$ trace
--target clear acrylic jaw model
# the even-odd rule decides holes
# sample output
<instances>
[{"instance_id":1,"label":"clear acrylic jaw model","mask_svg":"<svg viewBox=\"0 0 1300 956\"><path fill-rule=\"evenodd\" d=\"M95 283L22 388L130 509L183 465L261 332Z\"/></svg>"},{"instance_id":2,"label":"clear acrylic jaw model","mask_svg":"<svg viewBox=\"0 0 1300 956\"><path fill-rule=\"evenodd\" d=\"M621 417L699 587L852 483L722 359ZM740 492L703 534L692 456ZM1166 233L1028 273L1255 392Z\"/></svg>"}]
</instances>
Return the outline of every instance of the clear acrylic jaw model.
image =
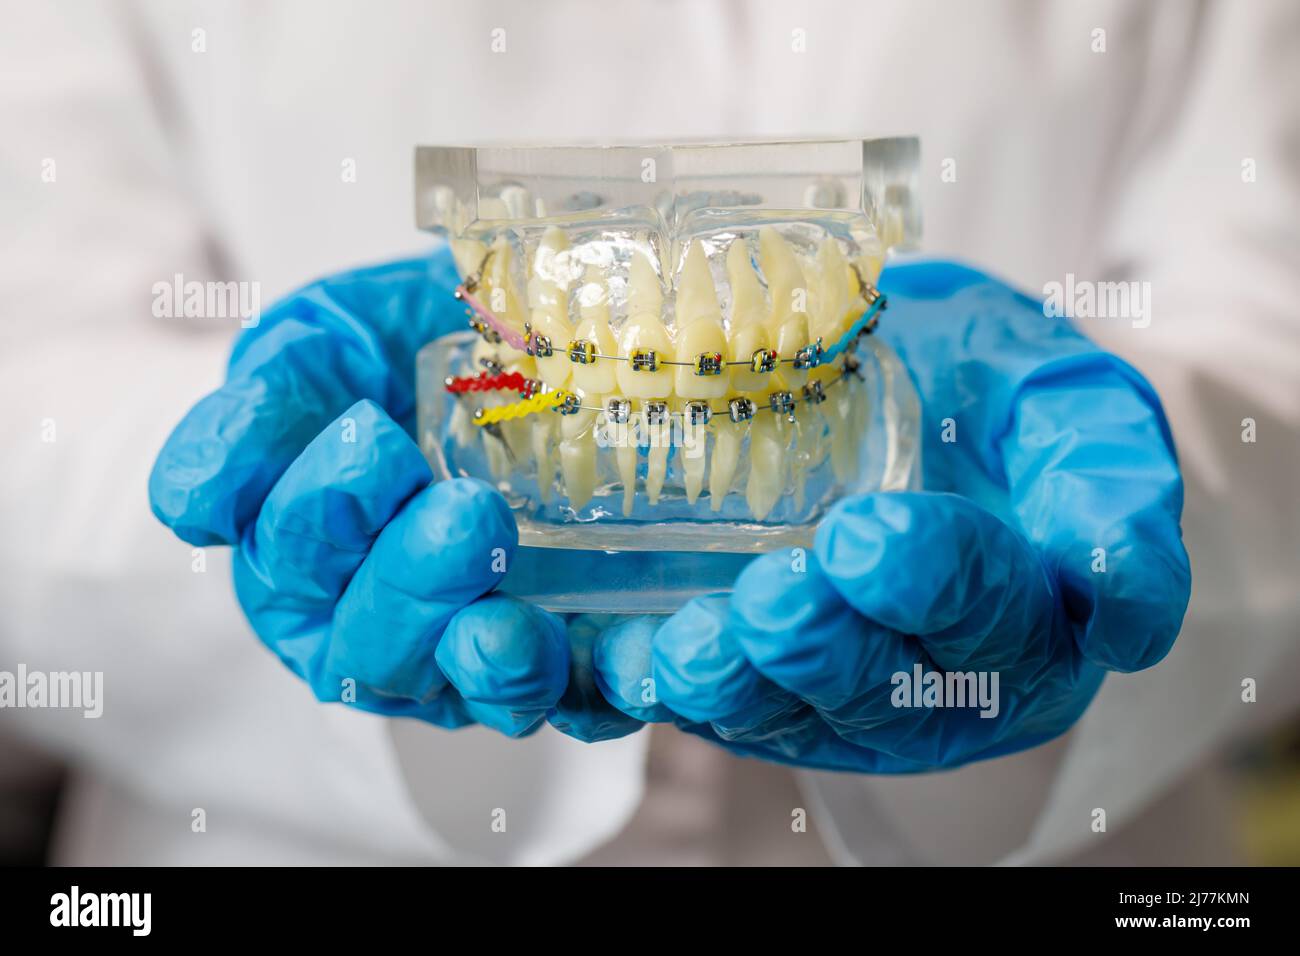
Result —
<instances>
[{"instance_id":1,"label":"clear acrylic jaw model","mask_svg":"<svg viewBox=\"0 0 1300 956\"><path fill-rule=\"evenodd\" d=\"M918 238L915 139L711 146L491 148L420 147L415 161L419 226L447 235L461 273L467 329L432 341L418 354L419 440L439 479L477 476L500 490L514 510L521 540L502 589L557 611L666 614L698 594L726 591L754 553L810 545L818 519L844 495L912 487L918 473L918 399L892 350L871 334L887 303L873 286L887 253Z\"/></svg>"}]
</instances>

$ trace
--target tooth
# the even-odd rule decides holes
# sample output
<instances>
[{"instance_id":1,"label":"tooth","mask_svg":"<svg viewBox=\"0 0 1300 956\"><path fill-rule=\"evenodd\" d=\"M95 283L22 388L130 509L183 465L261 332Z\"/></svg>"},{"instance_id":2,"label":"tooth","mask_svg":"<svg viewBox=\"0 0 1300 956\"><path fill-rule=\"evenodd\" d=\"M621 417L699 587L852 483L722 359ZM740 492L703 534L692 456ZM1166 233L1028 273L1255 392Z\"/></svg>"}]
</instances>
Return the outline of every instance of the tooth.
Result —
<instances>
[{"instance_id":1,"label":"tooth","mask_svg":"<svg viewBox=\"0 0 1300 956\"><path fill-rule=\"evenodd\" d=\"M679 453L683 476L683 481L688 504L694 505L704 487L706 472L707 427L702 424L692 424L684 413L686 403L679 399L675 404L674 410L680 413L678 420L681 424L682 442Z\"/></svg>"},{"instance_id":2,"label":"tooth","mask_svg":"<svg viewBox=\"0 0 1300 956\"><path fill-rule=\"evenodd\" d=\"M619 391L631 398L662 399L671 395L673 384L672 367L662 364L674 354L671 338L661 320L662 292L654 267L644 253L637 251L633 256L630 272L628 292L629 314L619 338L619 355L627 359L617 363L616 375ZM658 370L636 370L631 359L634 352L639 350L653 352Z\"/></svg>"},{"instance_id":3,"label":"tooth","mask_svg":"<svg viewBox=\"0 0 1300 956\"><path fill-rule=\"evenodd\" d=\"M666 478L668 457L671 446L671 418L665 417L651 425L648 409L643 406L644 435L648 444L647 461L646 488L647 499L651 505L657 505Z\"/></svg>"},{"instance_id":4,"label":"tooth","mask_svg":"<svg viewBox=\"0 0 1300 956\"><path fill-rule=\"evenodd\" d=\"M544 232L534 259L533 275L529 282L529 304L531 308L531 324L533 332L549 339L554 353L547 357L538 356L536 360L539 378L553 388L563 388L569 380L571 368L566 349L568 343L573 337L573 328L568 317L567 284L567 250L569 246L566 236L558 227L551 226Z\"/></svg>"},{"instance_id":5,"label":"tooth","mask_svg":"<svg viewBox=\"0 0 1300 956\"><path fill-rule=\"evenodd\" d=\"M749 362L756 350L770 348L770 341L764 323L768 309L761 285L751 265L748 250L743 241L738 239L729 246L727 257L728 280L733 304L729 331L727 356L730 361ZM770 386L772 376L768 373L756 373L740 366L733 366L732 371L731 387L739 391L761 391Z\"/></svg>"},{"instance_id":6,"label":"tooth","mask_svg":"<svg viewBox=\"0 0 1300 956\"><path fill-rule=\"evenodd\" d=\"M833 474L839 484L846 486L855 478L857 443L853 435L854 425L852 418L852 389L848 387L850 383L846 381L827 391L827 399L819 406L828 423L831 442L831 462Z\"/></svg>"},{"instance_id":7,"label":"tooth","mask_svg":"<svg viewBox=\"0 0 1300 956\"><path fill-rule=\"evenodd\" d=\"M487 370L490 365L501 365L505 372L517 371L529 378L536 378L536 369L531 358L523 353L503 345L494 345L479 337L471 349L471 364L476 373ZM531 459L531 422L525 418L500 423L501 434L518 464L526 465ZM515 401L519 396L506 392L492 393L469 393L482 395L482 405L500 405Z\"/></svg>"},{"instance_id":8,"label":"tooth","mask_svg":"<svg viewBox=\"0 0 1300 956\"><path fill-rule=\"evenodd\" d=\"M652 262L644 250L638 249L633 252L629 269L629 278L627 292L627 307L629 315L643 312L658 316L662 313L662 289Z\"/></svg>"},{"instance_id":9,"label":"tooth","mask_svg":"<svg viewBox=\"0 0 1300 956\"><path fill-rule=\"evenodd\" d=\"M693 364L675 367L675 395L692 399L711 399L724 397L729 389L729 368L721 364L716 374L698 375L695 365L700 355L717 355L725 362L728 357L728 347L714 285L701 242L694 242L690 247L678 283L675 303L676 335L676 361Z\"/></svg>"},{"instance_id":10,"label":"tooth","mask_svg":"<svg viewBox=\"0 0 1300 956\"><path fill-rule=\"evenodd\" d=\"M810 344L809 321L806 313L808 289L796 256L784 238L773 227L760 228L760 263L768 282L772 312L767 325L774 347L782 360L773 376L774 387L797 392L807 382L807 371L794 369L790 361L798 351Z\"/></svg>"},{"instance_id":11,"label":"tooth","mask_svg":"<svg viewBox=\"0 0 1300 956\"><path fill-rule=\"evenodd\" d=\"M629 426L615 426L620 429L615 448L616 462L620 477L624 487L622 512L625 517L631 514L634 503L636 488L636 474L638 451L634 429Z\"/></svg>"},{"instance_id":12,"label":"tooth","mask_svg":"<svg viewBox=\"0 0 1300 956\"><path fill-rule=\"evenodd\" d=\"M746 492L746 501L755 520L761 521L766 518L780 497L784 487L784 470L788 435L782 427L784 423L776 413L768 411L757 414L751 424L749 452L750 458L750 470Z\"/></svg>"},{"instance_id":13,"label":"tooth","mask_svg":"<svg viewBox=\"0 0 1300 956\"><path fill-rule=\"evenodd\" d=\"M710 508L716 513L722 509L725 496L730 490L739 464L741 445L745 435L746 423L733 423L728 417L714 414L713 421L714 440L709 475Z\"/></svg>"},{"instance_id":14,"label":"tooth","mask_svg":"<svg viewBox=\"0 0 1300 956\"><path fill-rule=\"evenodd\" d=\"M807 405L800 403L801 414L795 425L795 448L792 461L791 473L795 511L802 511L806 502L806 484L809 473L824 461L827 449L823 436L825 420L821 413Z\"/></svg>"},{"instance_id":15,"label":"tooth","mask_svg":"<svg viewBox=\"0 0 1300 956\"><path fill-rule=\"evenodd\" d=\"M561 440L559 446L560 469L570 507L576 511L582 508L591 500L596 483L597 448L594 427L596 412L585 408L573 414L561 417L560 428Z\"/></svg>"},{"instance_id":16,"label":"tooth","mask_svg":"<svg viewBox=\"0 0 1300 956\"><path fill-rule=\"evenodd\" d=\"M552 412L543 412L532 416L532 446L533 456L537 463L537 481L540 500L544 503L549 503L553 489L557 464L554 453L558 428L556 420L559 416Z\"/></svg>"},{"instance_id":17,"label":"tooth","mask_svg":"<svg viewBox=\"0 0 1300 956\"><path fill-rule=\"evenodd\" d=\"M666 477L668 450L667 444L651 446L648 452L647 460L646 491L648 501L652 505L657 505Z\"/></svg>"},{"instance_id":18,"label":"tooth","mask_svg":"<svg viewBox=\"0 0 1300 956\"><path fill-rule=\"evenodd\" d=\"M636 483L636 473L638 453L635 414L630 412L628 422L616 422L606 413L603 417L604 423L605 446L610 449L614 456L619 476L624 488L622 510L625 517L631 513L635 497ZM605 397L604 402L607 410L611 401L627 401L625 396L614 394Z\"/></svg>"},{"instance_id":19,"label":"tooth","mask_svg":"<svg viewBox=\"0 0 1300 956\"><path fill-rule=\"evenodd\" d=\"M853 291L850 286L850 270L837 241L832 237L827 237L820 246L818 253L818 301L820 312L813 325L817 335L822 336L827 347L835 343L844 333L857 316L850 313Z\"/></svg>"},{"instance_id":20,"label":"tooth","mask_svg":"<svg viewBox=\"0 0 1300 956\"><path fill-rule=\"evenodd\" d=\"M607 284L601 271L594 264L589 264L584 275L584 283L578 294L580 322L575 332L575 338L593 343L595 354L602 356L617 356L617 344L609 325L609 294ZM589 396L597 397L613 391L616 386L616 367L619 363L610 358L596 358L592 364L572 363L572 384Z\"/></svg>"}]
</instances>

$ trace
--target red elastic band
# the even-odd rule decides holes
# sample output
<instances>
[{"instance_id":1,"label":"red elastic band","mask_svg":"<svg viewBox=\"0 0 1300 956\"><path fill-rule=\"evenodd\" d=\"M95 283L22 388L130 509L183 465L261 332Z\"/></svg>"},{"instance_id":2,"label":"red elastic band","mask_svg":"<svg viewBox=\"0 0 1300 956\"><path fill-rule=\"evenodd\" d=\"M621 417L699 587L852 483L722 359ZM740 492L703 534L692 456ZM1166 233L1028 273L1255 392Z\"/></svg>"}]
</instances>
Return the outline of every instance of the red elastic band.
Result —
<instances>
[{"instance_id":1,"label":"red elastic band","mask_svg":"<svg viewBox=\"0 0 1300 956\"><path fill-rule=\"evenodd\" d=\"M517 372L490 374L485 372L474 376L452 378L446 385L446 391L454 393L505 390L522 392L526 389L527 381L523 373Z\"/></svg>"}]
</instances>

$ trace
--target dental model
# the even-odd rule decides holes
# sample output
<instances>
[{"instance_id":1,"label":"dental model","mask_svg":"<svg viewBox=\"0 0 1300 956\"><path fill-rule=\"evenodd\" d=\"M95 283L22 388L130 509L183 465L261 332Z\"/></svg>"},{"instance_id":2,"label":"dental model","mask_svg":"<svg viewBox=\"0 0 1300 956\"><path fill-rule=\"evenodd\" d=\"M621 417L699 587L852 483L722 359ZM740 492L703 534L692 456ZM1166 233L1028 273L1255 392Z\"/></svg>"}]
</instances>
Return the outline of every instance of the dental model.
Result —
<instances>
[{"instance_id":1,"label":"dental model","mask_svg":"<svg viewBox=\"0 0 1300 956\"><path fill-rule=\"evenodd\" d=\"M787 491L802 509L808 472L825 458L828 437L837 480L850 481L861 435L853 427L853 409L861 403L848 383L858 368L848 349L873 328L884 301L863 273L870 264L849 262L833 236L823 237L813 258L803 263L778 228L764 224L751 236L700 238L688 243L668 297L650 248L640 245L629 254L625 283L625 315L616 334L610 304L611 276L592 260L583 265L580 283L569 282L580 262L560 228L547 227L536 246L527 278L528 322L521 322L520 296L509 273L512 248L499 237L489 248L477 243L459 245L460 267L469 278L457 293L471 308L471 324L483 337L474 354L479 366L505 377L451 378L446 388L479 403L470 420L484 429L489 466L499 480L522 461L534 463L542 504L558 491L576 514L599 493L601 451L612 446L625 518L635 511L639 483L649 506L659 505L669 478L671 458L678 458L682 497L693 507L707 488L710 511L722 512L728 494L741 490L750 520L764 522ZM725 271L731 316L726 319L705 245ZM519 431L525 419L532 421L528 442ZM480 296L503 306L499 313L487 308ZM743 490L735 487L746 463Z\"/></svg>"},{"instance_id":2,"label":"dental model","mask_svg":"<svg viewBox=\"0 0 1300 956\"><path fill-rule=\"evenodd\" d=\"M446 297L446 307L418 313L433 324L416 358L417 438L437 480L476 478L496 488L510 509L519 537L500 589L558 612L668 613L694 596L729 590L750 555L779 548L808 548L826 510L848 494L917 487L920 409L906 369L874 330L887 303L874 285L889 251L911 244L919 234L917 142L899 138L837 142L621 147L419 147L416 152L416 221L446 239L455 260L454 300L446 291L445 260L431 265L431 294Z\"/></svg>"}]
</instances>

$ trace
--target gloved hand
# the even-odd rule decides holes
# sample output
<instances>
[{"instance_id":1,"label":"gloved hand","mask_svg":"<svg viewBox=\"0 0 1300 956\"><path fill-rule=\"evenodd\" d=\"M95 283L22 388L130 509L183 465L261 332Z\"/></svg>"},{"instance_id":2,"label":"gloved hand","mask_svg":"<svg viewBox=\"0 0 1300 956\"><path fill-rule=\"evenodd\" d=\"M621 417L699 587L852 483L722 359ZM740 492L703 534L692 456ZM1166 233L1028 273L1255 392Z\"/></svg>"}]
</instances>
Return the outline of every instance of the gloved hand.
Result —
<instances>
[{"instance_id":1,"label":"gloved hand","mask_svg":"<svg viewBox=\"0 0 1300 956\"><path fill-rule=\"evenodd\" d=\"M194 407L168 438L149 480L153 513L191 545L232 545L236 593L256 633L323 701L341 701L381 714L417 717L446 727L478 722L515 736L533 731L546 719L582 739L620 736L641 725L603 702L589 663L597 631L583 626L569 633L564 620L509 596L491 594L517 544L517 527L503 498L483 482L456 480L429 486L433 475L415 443L415 353L427 341L460 325L464 315L451 295L458 278L446 248L432 258L363 269L318 281L280 302L236 341L225 384Z\"/></svg>"},{"instance_id":2,"label":"gloved hand","mask_svg":"<svg viewBox=\"0 0 1300 956\"><path fill-rule=\"evenodd\" d=\"M596 650L598 683L612 704L643 720L671 720L740 752L808 767L876 772L903 772L956 765L1032 747L1065 731L1085 710L1108 670L1131 671L1151 666L1169 652L1189 599L1190 571L1179 528L1183 487L1159 398L1134 369L1090 344L1064 320L1045 317L1039 303L978 272L954 264L926 263L887 269L881 280L890 302L879 332L899 353L918 386L923 407L924 492L868 494L841 501L826 518L804 563L787 551L765 555L748 566L730 597L699 598L656 630L639 624L602 636ZM914 675L917 664L923 671L998 673L997 716L981 717L978 708L917 707L896 674ZM649 708L639 691L644 675L653 675L655 703Z\"/></svg>"}]
</instances>

